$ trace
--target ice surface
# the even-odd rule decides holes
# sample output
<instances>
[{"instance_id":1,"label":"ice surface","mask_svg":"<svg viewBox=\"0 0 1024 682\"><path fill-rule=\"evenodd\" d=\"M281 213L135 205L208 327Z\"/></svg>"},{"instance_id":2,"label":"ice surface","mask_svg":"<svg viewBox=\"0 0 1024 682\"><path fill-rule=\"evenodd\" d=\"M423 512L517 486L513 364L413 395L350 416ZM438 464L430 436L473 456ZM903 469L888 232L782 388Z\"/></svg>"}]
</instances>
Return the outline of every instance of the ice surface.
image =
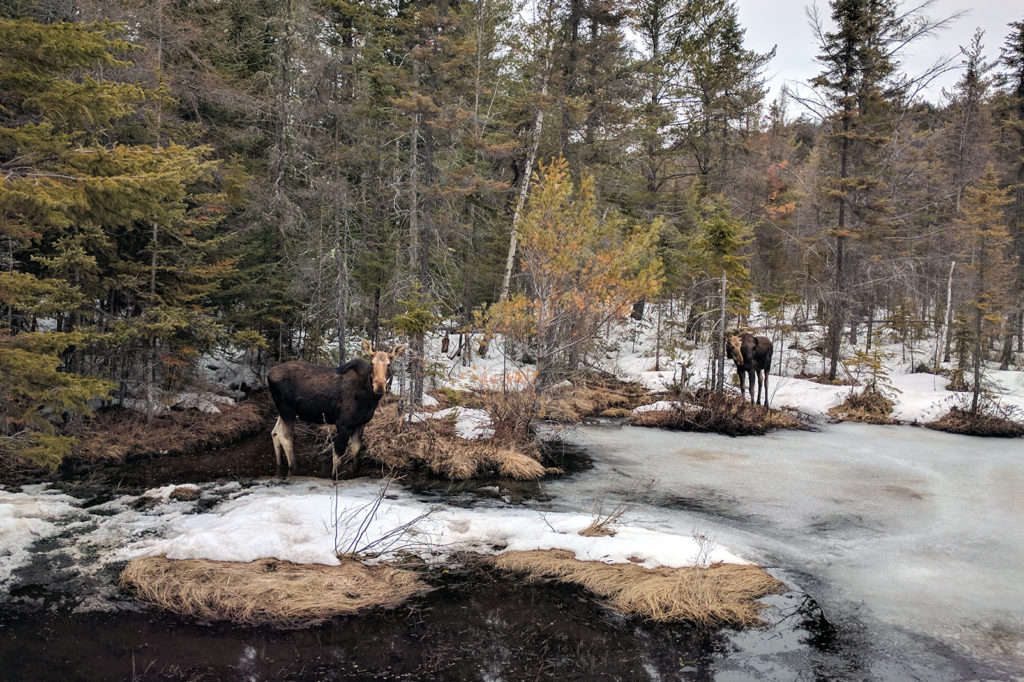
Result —
<instances>
[{"instance_id":1,"label":"ice surface","mask_svg":"<svg viewBox=\"0 0 1024 682\"><path fill-rule=\"evenodd\" d=\"M761 437L731 438L710 434L684 434L630 427L620 429L585 427L575 431L577 440L596 454L597 466L573 481L555 481L546 486L559 508L583 508L598 494L621 498L643 481L655 480L649 503L636 508L634 520L644 526L676 534L695 527L716 535L720 541L756 563L790 566L817 577L831 592L813 595L822 604L860 610L892 627L927 634L956 646L1014 657L1024 666L1024 530L1024 442L1020 439L977 439L908 426L826 425L821 432L779 432Z\"/></svg>"}]
</instances>

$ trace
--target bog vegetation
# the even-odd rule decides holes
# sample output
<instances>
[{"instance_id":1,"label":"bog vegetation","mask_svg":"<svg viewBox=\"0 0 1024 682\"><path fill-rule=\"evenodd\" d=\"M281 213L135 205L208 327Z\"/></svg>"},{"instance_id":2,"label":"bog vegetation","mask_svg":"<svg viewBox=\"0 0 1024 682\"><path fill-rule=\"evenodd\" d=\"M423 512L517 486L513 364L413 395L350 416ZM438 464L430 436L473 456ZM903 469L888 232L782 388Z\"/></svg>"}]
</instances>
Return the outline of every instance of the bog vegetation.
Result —
<instances>
[{"instance_id":1,"label":"bog vegetation","mask_svg":"<svg viewBox=\"0 0 1024 682\"><path fill-rule=\"evenodd\" d=\"M359 340L409 343L411 400L418 403L432 370L423 359L424 338L439 329L473 330L518 361L535 363L542 390L590 366L606 351L605 330L625 314L656 316L659 359L684 342L718 348L715 333L749 315L754 300L768 323L799 318L819 335L829 381L841 380L843 361L871 351L880 331L941 339L939 358L976 397L962 408L976 414L986 366L1019 367L1024 314L1024 21L1008 14L1005 35L943 35L948 44L961 46L958 84L939 101L923 101L919 88L932 74L905 74L900 55L944 26L946 17L903 12L895 0L832 0L816 20L820 74L777 101L766 102L765 76L774 54L748 50L733 0L540 0L525 7L507 0L346 2L339 0L164 2L14 0L0 7L0 457L56 466L94 411L120 405L154 418L170 396L201 387L202 357L214 348L237 348L257 367L294 357L325 364L343 362ZM878 382L847 411L880 411L885 390ZM985 61L985 43L1002 45L997 61ZM664 309L683 322L661 324Z\"/></svg>"}]
</instances>

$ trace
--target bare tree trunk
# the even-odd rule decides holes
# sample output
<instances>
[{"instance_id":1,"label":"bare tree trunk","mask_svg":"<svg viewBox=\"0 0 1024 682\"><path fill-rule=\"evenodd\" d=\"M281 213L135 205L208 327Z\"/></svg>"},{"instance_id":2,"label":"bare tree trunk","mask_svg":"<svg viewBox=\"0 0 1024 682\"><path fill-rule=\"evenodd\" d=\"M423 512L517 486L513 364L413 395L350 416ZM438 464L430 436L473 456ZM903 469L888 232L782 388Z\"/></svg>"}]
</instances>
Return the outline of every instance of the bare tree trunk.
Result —
<instances>
[{"instance_id":1,"label":"bare tree trunk","mask_svg":"<svg viewBox=\"0 0 1024 682\"><path fill-rule=\"evenodd\" d=\"M339 207L336 207L334 224L335 230L335 247L336 303L339 366L346 361L347 316L349 303L349 294L348 249L349 232L346 218L344 231L341 225L342 221L339 217Z\"/></svg>"},{"instance_id":2,"label":"bare tree trunk","mask_svg":"<svg viewBox=\"0 0 1024 682\"><path fill-rule=\"evenodd\" d=\"M984 243L980 249L981 253L977 263L976 290L977 301L975 305L973 376L974 380L971 413L976 414L978 409L981 387L982 331L983 316L982 311L982 298L984 294L985 274L985 261L986 257Z\"/></svg>"},{"instance_id":3,"label":"bare tree trunk","mask_svg":"<svg viewBox=\"0 0 1024 682\"><path fill-rule=\"evenodd\" d=\"M835 269L829 322L827 352L829 359L828 379L833 382L836 378L841 347L841 338L846 316L846 297L844 277L846 229L846 199L841 194L838 199L838 225L836 240L836 250ZM843 135L840 154L840 180L844 181L849 175L850 138L848 134L852 128L847 112L843 114Z\"/></svg>"},{"instance_id":4,"label":"bare tree trunk","mask_svg":"<svg viewBox=\"0 0 1024 682\"><path fill-rule=\"evenodd\" d=\"M418 266L420 245L419 240L419 214L418 199L419 195L417 166L418 162L419 114L413 114L413 126L410 135L409 168L409 228L410 250L410 271L416 271Z\"/></svg>"},{"instance_id":5,"label":"bare tree trunk","mask_svg":"<svg viewBox=\"0 0 1024 682\"><path fill-rule=\"evenodd\" d=\"M511 229L510 238L502 284L498 300L507 300L517 247L517 229L520 217L524 209L537 152L539 146L544 115L543 109L539 107L534 121L533 136L522 178ZM546 94L546 82L543 93Z\"/></svg>"},{"instance_id":6,"label":"bare tree trunk","mask_svg":"<svg viewBox=\"0 0 1024 682\"><path fill-rule=\"evenodd\" d=\"M1000 362L1000 370L1008 370L1013 356L1013 342L1016 329L1019 325L1017 321L1021 313L1018 311L1011 314L1007 322L1007 330L1004 336Z\"/></svg>"},{"instance_id":7,"label":"bare tree trunk","mask_svg":"<svg viewBox=\"0 0 1024 682\"><path fill-rule=\"evenodd\" d=\"M656 356L654 368L654 371L660 371L661 334L662 326L662 308L661 304L657 304L656 351Z\"/></svg>"},{"instance_id":8,"label":"bare tree trunk","mask_svg":"<svg viewBox=\"0 0 1024 682\"><path fill-rule=\"evenodd\" d=\"M949 272L947 288L946 310L945 312L944 347L943 362L950 362L951 356L951 345L952 335L951 331L952 297L953 275L956 261L952 261Z\"/></svg>"},{"instance_id":9,"label":"bare tree trunk","mask_svg":"<svg viewBox=\"0 0 1024 682\"><path fill-rule=\"evenodd\" d=\"M723 269L721 288L720 319L719 337L716 352L716 357L718 358L717 369L717 376L715 388L720 391L724 389L725 361L725 355L724 351L725 347L726 321L726 298L727 282L726 273Z\"/></svg>"},{"instance_id":10,"label":"bare tree trunk","mask_svg":"<svg viewBox=\"0 0 1024 682\"><path fill-rule=\"evenodd\" d=\"M500 293L499 300L507 300L517 247L517 227L527 199L530 182L543 129L545 99L548 93L549 78L552 65L552 49L550 34L550 23L553 19L553 2L549 1L546 9L545 26L546 35L544 49L544 57L545 63L541 86L541 101L538 105L533 124L531 143L523 173L510 233L509 245Z\"/></svg>"}]
</instances>

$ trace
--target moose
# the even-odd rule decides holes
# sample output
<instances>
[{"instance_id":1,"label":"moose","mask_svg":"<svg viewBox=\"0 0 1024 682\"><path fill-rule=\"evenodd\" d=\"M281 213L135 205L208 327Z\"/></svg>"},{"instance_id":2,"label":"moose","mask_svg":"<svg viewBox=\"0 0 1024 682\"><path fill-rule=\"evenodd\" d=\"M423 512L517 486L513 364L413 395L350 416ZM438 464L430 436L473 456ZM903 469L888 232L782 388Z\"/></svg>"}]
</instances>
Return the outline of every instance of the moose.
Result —
<instances>
[{"instance_id":1,"label":"moose","mask_svg":"<svg viewBox=\"0 0 1024 682\"><path fill-rule=\"evenodd\" d=\"M296 468L294 453L294 428L297 419L310 423L333 423L336 427L332 475L337 477L340 460L348 447L354 462L359 453L364 426L371 419L380 400L386 391L391 371L391 362L405 351L405 344L396 346L389 352L374 349L368 340L362 339L362 348L370 361L358 357L336 368L320 366L302 361L290 361L274 366L268 374L268 386L279 416L271 433L278 468L281 464L281 453L285 454L289 470L294 472Z\"/></svg>"},{"instance_id":2,"label":"moose","mask_svg":"<svg viewBox=\"0 0 1024 682\"><path fill-rule=\"evenodd\" d=\"M761 336L756 337L748 332L743 332L739 336L730 334L726 341L726 353L734 361L739 378L741 396L744 392L744 375L747 375L751 403L761 404L762 386L764 391L763 406L768 407L768 379L773 351L772 342L767 337ZM754 379L755 375L757 379L757 401L754 396Z\"/></svg>"}]
</instances>

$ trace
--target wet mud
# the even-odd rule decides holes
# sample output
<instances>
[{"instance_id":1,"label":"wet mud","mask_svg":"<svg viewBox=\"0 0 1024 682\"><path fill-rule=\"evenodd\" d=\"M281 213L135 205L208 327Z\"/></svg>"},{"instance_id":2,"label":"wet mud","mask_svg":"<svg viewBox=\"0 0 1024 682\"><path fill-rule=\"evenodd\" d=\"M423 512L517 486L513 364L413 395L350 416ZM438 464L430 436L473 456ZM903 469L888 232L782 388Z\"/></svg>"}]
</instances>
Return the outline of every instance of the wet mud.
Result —
<instances>
[{"instance_id":1,"label":"wet mud","mask_svg":"<svg viewBox=\"0 0 1024 682\"><path fill-rule=\"evenodd\" d=\"M772 628L743 632L651 623L613 613L580 588L552 583L526 584L499 573L477 568L434 578L440 587L429 595L394 611L374 611L305 630L283 631L200 624L145 610L77 614L55 604L34 612L0 616L0 659L4 665L4 680L340 680L376 679L453 680L612 680L657 679L711 680L726 670L752 680L794 664L793 649L804 651L792 673L857 670L856 659L846 656L813 600L797 594L776 596L771 610L780 619ZM756 656L744 656L742 648L755 650Z\"/></svg>"}]
</instances>

